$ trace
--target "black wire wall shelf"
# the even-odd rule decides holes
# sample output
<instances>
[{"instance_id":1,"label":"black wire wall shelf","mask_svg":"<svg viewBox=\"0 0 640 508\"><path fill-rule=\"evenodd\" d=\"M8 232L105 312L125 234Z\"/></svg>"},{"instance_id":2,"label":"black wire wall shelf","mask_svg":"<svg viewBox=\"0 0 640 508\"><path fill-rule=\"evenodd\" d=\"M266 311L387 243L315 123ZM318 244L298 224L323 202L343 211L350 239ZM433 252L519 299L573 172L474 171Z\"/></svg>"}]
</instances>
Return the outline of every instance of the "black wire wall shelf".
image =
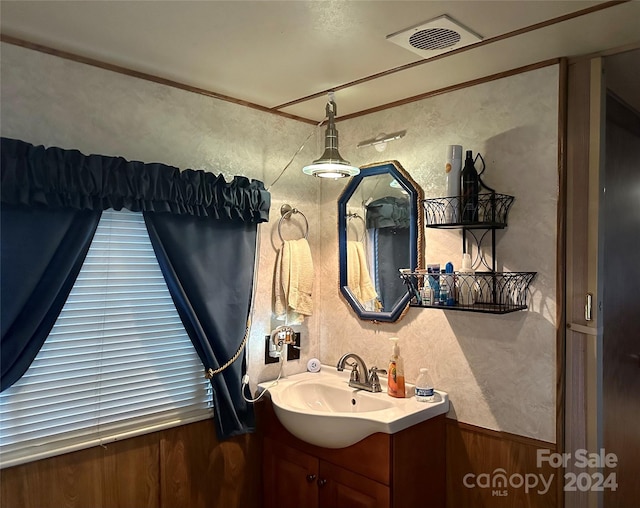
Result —
<instances>
[{"instance_id":1,"label":"black wire wall shelf","mask_svg":"<svg viewBox=\"0 0 640 508\"><path fill-rule=\"evenodd\" d=\"M501 229L507 227L507 218L508 212L514 200L513 196L490 192L491 193L479 193L477 205L473 210L461 211L461 198L457 196L426 199L422 201L425 214L425 226L429 228L462 229Z\"/></svg>"},{"instance_id":2,"label":"black wire wall shelf","mask_svg":"<svg viewBox=\"0 0 640 508\"><path fill-rule=\"evenodd\" d=\"M498 314L503 314L528 309L529 286L535 277L537 272L496 272L496 230L506 228L509 211L514 201L513 196L498 193L483 183L480 178L480 187L487 191L478 194L477 204L473 207L463 209L463 200L461 196L440 197L422 200L425 216L425 227L441 229L460 229L462 233L462 253L470 253L475 273L431 274L423 270L415 272L400 271L411 297L410 306L414 307ZM441 301L439 297L439 283L442 277L448 277L448 285L455 285L454 295L446 301ZM423 300L425 286L432 289L429 302ZM490 239L490 245L483 249L485 237ZM480 267L489 271L477 271Z\"/></svg>"},{"instance_id":3,"label":"black wire wall shelf","mask_svg":"<svg viewBox=\"0 0 640 508\"><path fill-rule=\"evenodd\" d=\"M464 273L444 274L431 274L423 270L415 272L402 271L401 275L411 295L410 306L421 308L434 308L444 310L459 310L471 312L502 314L528 309L529 286L537 272L478 272L474 274ZM440 300L439 288L441 279L453 277L455 292L449 303ZM425 292L424 287L431 287L431 301L426 303L423 299Z\"/></svg>"}]
</instances>

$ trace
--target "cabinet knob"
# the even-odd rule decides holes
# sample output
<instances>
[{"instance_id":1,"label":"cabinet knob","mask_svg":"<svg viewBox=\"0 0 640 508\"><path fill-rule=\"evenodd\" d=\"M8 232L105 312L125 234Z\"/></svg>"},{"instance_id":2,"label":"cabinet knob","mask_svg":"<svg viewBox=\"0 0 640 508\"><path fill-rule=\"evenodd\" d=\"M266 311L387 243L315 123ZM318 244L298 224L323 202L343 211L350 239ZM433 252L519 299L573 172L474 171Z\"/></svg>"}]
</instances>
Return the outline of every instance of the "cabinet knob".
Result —
<instances>
[{"instance_id":1,"label":"cabinet knob","mask_svg":"<svg viewBox=\"0 0 640 508\"><path fill-rule=\"evenodd\" d=\"M307 482L311 483L312 482L316 479L316 475L314 474L308 474L306 477Z\"/></svg>"},{"instance_id":2,"label":"cabinet knob","mask_svg":"<svg viewBox=\"0 0 640 508\"><path fill-rule=\"evenodd\" d=\"M327 479L321 478L317 481L318 486L322 488L323 487L327 484Z\"/></svg>"}]
</instances>

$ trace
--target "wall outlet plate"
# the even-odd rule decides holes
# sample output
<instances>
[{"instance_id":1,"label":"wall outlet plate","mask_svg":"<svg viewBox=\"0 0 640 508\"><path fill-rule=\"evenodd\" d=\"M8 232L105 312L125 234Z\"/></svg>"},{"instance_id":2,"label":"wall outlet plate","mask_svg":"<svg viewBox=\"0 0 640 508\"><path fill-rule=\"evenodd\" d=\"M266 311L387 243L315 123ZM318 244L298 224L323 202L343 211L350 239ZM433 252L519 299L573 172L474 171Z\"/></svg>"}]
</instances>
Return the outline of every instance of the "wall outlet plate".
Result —
<instances>
[{"instance_id":1,"label":"wall outlet plate","mask_svg":"<svg viewBox=\"0 0 640 508\"><path fill-rule=\"evenodd\" d=\"M296 360L300 359L300 346L301 336L299 332L295 332L294 337L294 344L287 344L287 361L292 360ZM270 335L265 335L265 341L264 360L265 364L270 364L279 362L279 357L271 357L269 354L269 349L272 344L270 337Z\"/></svg>"},{"instance_id":2,"label":"wall outlet plate","mask_svg":"<svg viewBox=\"0 0 640 508\"><path fill-rule=\"evenodd\" d=\"M300 346L301 336L300 332L295 332L294 337L294 344L287 344L287 360L296 360L300 359Z\"/></svg>"},{"instance_id":3,"label":"wall outlet plate","mask_svg":"<svg viewBox=\"0 0 640 508\"><path fill-rule=\"evenodd\" d=\"M271 357L269 354L269 349L271 342L270 335L265 335L265 345L264 360L265 364L269 364L276 363L279 361L279 357Z\"/></svg>"}]
</instances>

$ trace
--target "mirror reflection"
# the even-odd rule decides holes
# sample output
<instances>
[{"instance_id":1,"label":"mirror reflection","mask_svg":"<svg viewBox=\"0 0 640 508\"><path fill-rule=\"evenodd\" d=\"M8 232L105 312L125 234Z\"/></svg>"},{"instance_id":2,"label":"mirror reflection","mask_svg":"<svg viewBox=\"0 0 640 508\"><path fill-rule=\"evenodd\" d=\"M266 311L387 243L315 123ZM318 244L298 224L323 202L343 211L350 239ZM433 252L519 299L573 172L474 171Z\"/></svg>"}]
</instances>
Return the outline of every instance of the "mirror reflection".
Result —
<instances>
[{"instance_id":1,"label":"mirror reflection","mask_svg":"<svg viewBox=\"0 0 640 508\"><path fill-rule=\"evenodd\" d=\"M406 292L404 285L398 275L398 269L410 267L410 243L409 234L410 202L408 193L399 186L397 180L388 174L368 178L359 186L357 195L352 197L347 204L347 285L366 310L390 312Z\"/></svg>"},{"instance_id":2,"label":"mirror reflection","mask_svg":"<svg viewBox=\"0 0 640 508\"><path fill-rule=\"evenodd\" d=\"M418 211L419 202L422 198L422 191L396 161L378 164L362 168L361 174L353 179L345 190L339 204L339 230L341 234L341 290L360 318L390 321L397 319L408 303L406 288L399 276L399 268L417 268L421 249L418 245L419 230L417 226L421 215Z\"/></svg>"}]
</instances>

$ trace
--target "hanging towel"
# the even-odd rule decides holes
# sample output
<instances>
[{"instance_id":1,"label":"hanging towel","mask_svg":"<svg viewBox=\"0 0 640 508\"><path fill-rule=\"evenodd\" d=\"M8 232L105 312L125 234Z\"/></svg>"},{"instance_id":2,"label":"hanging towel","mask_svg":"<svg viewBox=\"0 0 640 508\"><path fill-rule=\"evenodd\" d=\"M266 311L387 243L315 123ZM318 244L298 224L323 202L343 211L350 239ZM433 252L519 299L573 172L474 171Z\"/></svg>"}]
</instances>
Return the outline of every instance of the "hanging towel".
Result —
<instances>
[{"instance_id":1,"label":"hanging towel","mask_svg":"<svg viewBox=\"0 0 640 508\"><path fill-rule=\"evenodd\" d=\"M313 310L312 291L314 272L310 248L307 239L285 241L277 254L274 278L274 313L277 320L285 320L288 324L301 324L305 316L311 315Z\"/></svg>"},{"instance_id":2,"label":"hanging towel","mask_svg":"<svg viewBox=\"0 0 640 508\"><path fill-rule=\"evenodd\" d=\"M372 283L370 275L367 266L366 258L363 244L359 241L347 241L347 284L358 300L363 303L379 298Z\"/></svg>"}]
</instances>

